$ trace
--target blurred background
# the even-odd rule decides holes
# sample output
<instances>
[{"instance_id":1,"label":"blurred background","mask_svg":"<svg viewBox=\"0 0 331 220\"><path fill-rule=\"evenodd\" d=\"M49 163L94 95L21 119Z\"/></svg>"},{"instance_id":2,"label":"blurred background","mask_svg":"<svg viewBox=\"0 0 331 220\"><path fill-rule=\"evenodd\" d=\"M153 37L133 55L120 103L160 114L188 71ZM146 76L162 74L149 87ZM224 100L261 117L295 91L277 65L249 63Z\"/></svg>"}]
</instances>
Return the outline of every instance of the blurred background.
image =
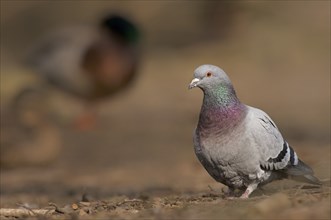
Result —
<instances>
[{"instance_id":1,"label":"blurred background","mask_svg":"<svg viewBox=\"0 0 331 220\"><path fill-rule=\"evenodd\" d=\"M284 136L295 149L304 161L311 165L321 179L330 179L330 1L194 1L190 2L160 1L1 1L1 191L1 206L9 206L20 200L44 202L50 200L62 201L63 196L77 195L86 191L102 197L114 193L150 190L207 191L209 185L218 190L222 188L221 184L215 183L202 168L194 154L192 142L192 134L198 119L203 93L198 90L188 91L187 87L195 68L202 64L208 63L220 66L228 73L242 102L263 109L274 119ZM96 122L86 130L72 126L72 121L85 111L86 101L65 92L59 87L49 85L37 72L23 64L31 50L42 38L59 29L83 25L96 26L103 17L112 13L118 14L132 21L140 31L139 50L139 65L133 82L119 93L87 105L92 106ZM13 104L22 90L29 88L40 88L41 84L43 89L17 105ZM77 33L77 40L85 36Z\"/></svg>"}]
</instances>

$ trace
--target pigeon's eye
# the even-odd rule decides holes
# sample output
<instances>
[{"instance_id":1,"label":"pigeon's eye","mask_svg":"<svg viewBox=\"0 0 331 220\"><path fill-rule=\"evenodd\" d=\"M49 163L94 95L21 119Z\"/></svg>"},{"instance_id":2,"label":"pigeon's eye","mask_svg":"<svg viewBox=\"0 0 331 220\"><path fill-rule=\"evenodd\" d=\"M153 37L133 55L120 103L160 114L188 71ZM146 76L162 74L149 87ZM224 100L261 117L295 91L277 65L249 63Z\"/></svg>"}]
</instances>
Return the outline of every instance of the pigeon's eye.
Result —
<instances>
[{"instance_id":1,"label":"pigeon's eye","mask_svg":"<svg viewBox=\"0 0 331 220\"><path fill-rule=\"evenodd\" d=\"M207 72L206 76L209 77L211 77L213 75L209 72Z\"/></svg>"}]
</instances>

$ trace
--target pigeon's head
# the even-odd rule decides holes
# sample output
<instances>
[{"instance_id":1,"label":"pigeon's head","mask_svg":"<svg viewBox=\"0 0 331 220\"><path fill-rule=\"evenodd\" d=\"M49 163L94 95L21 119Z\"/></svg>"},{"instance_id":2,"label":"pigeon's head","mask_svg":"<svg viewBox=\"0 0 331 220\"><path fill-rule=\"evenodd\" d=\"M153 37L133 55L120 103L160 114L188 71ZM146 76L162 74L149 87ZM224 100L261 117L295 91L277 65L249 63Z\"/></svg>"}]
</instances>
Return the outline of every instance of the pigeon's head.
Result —
<instances>
[{"instance_id":1,"label":"pigeon's head","mask_svg":"<svg viewBox=\"0 0 331 220\"><path fill-rule=\"evenodd\" d=\"M197 87L201 88L203 90L212 89L218 87L222 85L231 85L231 81L223 70L217 66L207 64L199 66L196 70L195 68L193 79L189 85L189 89L191 89Z\"/></svg>"}]
</instances>

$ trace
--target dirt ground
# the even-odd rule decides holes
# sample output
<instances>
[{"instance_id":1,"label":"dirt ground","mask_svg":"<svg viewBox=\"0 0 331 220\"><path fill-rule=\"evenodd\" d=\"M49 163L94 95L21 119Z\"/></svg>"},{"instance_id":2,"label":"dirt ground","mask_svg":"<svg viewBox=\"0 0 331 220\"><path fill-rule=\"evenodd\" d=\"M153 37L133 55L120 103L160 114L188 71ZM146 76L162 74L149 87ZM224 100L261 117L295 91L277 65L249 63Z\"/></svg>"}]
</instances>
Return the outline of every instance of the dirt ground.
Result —
<instances>
[{"instance_id":1,"label":"dirt ground","mask_svg":"<svg viewBox=\"0 0 331 220\"><path fill-rule=\"evenodd\" d=\"M101 164L102 157L98 158L99 162L86 160L84 156L78 156L69 163L68 162L50 167L2 171L1 192L1 208L15 208L22 207L55 210L56 204L56 211L49 214L51 219L107 219L111 218L120 219L256 219L330 219L330 186L328 177L330 164L329 159L330 155L328 146L315 144L313 152L311 147L314 143L307 144L299 142L295 145L301 146L298 151L302 158L314 168L316 175L325 182L326 186L318 188L291 181L279 181L268 185L254 193L249 200L230 200L224 199L222 191L223 185L217 183L209 177L188 149L186 155L169 148L175 158L169 159L162 159L162 153L151 149L149 155L133 154L141 157L141 161L131 161L129 153L112 149L109 153L109 163ZM93 148L105 154L108 150ZM138 144L134 147L143 146ZM3 215L1 219L6 219Z\"/></svg>"},{"instance_id":2,"label":"dirt ground","mask_svg":"<svg viewBox=\"0 0 331 220\"><path fill-rule=\"evenodd\" d=\"M144 54L139 77L130 89L94 106L97 117L97 125L91 130L78 130L72 127L72 121L84 111L84 103L53 88L47 87L45 105L47 110L46 125L35 129L35 139L28 145L19 145L14 154L47 158L36 166L31 166L13 163L8 166L1 164L0 199L0 209L17 208L34 214L32 210L48 209L49 213L26 218L31 219L317 219L331 219L330 158L330 19L329 2L315 4L309 2L299 7L295 4L281 5L264 5L258 14L244 12L234 19L235 24L230 36L214 40L195 41L184 46L165 46L158 48L149 44ZM198 90L188 91L187 87L195 68L204 62L219 65L228 73L233 82L239 97L244 103L263 109L274 119L284 136L302 159L314 169L316 175L325 184L320 188L288 180L274 182L253 193L249 200L230 200L224 198L222 191L225 186L214 181L201 166L193 153L192 134L197 121L203 94ZM40 84L40 79L20 65L2 61L1 70L1 120L6 122L1 126L1 139L12 138L10 143L27 142L17 128L12 128L13 121L7 114L10 101L19 90L26 85ZM153 33L148 25L144 26L144 21L151 19L152 13L138 17L147 33ZM191 17L192 11L175 14L173 20L181 16ZM0 219L16 219L15 215L4 215ZM2 154L9 147L2 143L1 148ZM185 33L177 32L187 37L195 31ZM158 43L150 34L151 42ZM268 14L268 19L258 19ZM153 11L162 7L154 6ZM161 35L163 29L158 27Z\"/></svg>"}]
</instances>

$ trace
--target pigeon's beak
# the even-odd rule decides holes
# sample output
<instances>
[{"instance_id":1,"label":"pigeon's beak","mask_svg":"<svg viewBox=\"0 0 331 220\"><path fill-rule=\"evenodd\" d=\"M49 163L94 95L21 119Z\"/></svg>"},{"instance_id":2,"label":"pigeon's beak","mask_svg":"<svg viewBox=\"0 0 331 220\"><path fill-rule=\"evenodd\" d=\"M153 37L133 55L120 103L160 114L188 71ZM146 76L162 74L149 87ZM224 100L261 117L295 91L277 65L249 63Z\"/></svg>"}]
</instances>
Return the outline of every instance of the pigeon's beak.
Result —
<instances>
[{"instance_id":1,"label":"pigeon's beak","mask_svg":"<svg viewBox=\"0 0 331 220\"><path fill-rule=\"evenodd\" d=\"M201 79L195 78L194 78L189 85L188 89L193 89L191 88L197 87L197 85L200 80Z\"/></svg>"}]
</instances>

